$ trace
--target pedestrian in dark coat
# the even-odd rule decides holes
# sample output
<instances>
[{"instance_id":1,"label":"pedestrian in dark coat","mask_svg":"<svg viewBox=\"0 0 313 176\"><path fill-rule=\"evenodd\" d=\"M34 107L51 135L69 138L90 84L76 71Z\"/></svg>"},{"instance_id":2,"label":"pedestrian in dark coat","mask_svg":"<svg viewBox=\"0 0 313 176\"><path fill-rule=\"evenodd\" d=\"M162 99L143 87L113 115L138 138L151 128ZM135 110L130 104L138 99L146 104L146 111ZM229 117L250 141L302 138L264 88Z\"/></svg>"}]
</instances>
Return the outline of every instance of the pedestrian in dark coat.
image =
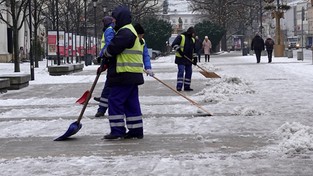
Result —
<instances>
[{"instance_id":1,"label":"pedestrian in dark coat","mask_svg":"<svg viewBox=\"0 0 313 176\"><path fill-rule=\"evenodd\" d=\"M261 53L264 49L264 41L260 35L258 34L260 33L256 33L255 37L252 40L251 46L251 50L255 50L254 51L256 55L257 63L260 63L261 57Z\"/></svg>"},{"instance_id":2,"label":"pedestrian in dark coat","mask_svg":"<svg viewBox=\"0 0 313 176\"><path fill-rule=\"evenodd\" d=\"M271 63L272 61L272 54L274 46L274 44L275 44L273 40L269 35L268 38L265 40L265 44L266 50L268 54L268 63Z\"/></svg>"},{"instance_id":3,"label":"pedestrian in dark coat","mask_svg":"<svg viewBox=\"0 0 313 176\"><path fill-rule=\"evenodd\" d=\"M195 34L195 30L193 27L189 27L187 31L176 37L172 44L172 48L177 51L176 52L175 63L177 64L178 68L177 79L177 83L176 87L177 91L181 91L183 86L185 91L192 91L194 90L190 88L191 83L192 71L192 64L196 64L197 63L192 61L195 49L195 40L194 38Z\"/></svg>"},{"instance_id":4,"label":"pedestrian in dark coat","mask_svg":"<svg viewBox=\"0 0 313 176\"><path fill-rule=\"evenodd\" d=\"M202 43L197 35L195 38L195 52L197 53L198 61L199 63L201 59L202 46Z\"/></svg>"}]
</instances>

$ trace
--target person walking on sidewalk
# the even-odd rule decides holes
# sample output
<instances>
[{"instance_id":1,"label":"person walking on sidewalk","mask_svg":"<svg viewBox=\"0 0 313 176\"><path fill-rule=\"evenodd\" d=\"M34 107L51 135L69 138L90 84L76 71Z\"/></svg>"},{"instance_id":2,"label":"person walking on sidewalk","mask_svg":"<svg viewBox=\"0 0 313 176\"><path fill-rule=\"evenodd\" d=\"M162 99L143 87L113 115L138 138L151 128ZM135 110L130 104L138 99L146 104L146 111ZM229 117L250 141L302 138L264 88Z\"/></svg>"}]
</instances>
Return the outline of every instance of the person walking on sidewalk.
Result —
<instances>
[{"instance_id":1,"label":"person walking on sidewalk","mask_svg":"<svg viewBox=\"0 0 313 176\"><path fill-rule=\"evenodd\" d=\"M203 46L203 48L205 56L205 62L210 62L210 51L212 47L211 41L209 40L208 36L205 36L205 38L202 44Z\"/></svg>"},{"instance_id":2,"label":"person walking on sidewalk","mask_svg":"<svg viewBox=\"0 0 313 176\"><path fill-rule=\"evenodd\" d=\"M101 41L101 50L99 54L99 58L101 58L102 57L105 50L115 35L114 26L114 20L113 18L109 16L105 16L103 20L102 19L103 25L103 33ZM95 100L99 102L99 106L96 115L95 113L95 117L99 117L104 116L105 112L106 113L108 106L108 97L110 92L110 88L107 83L107 81L105 81L104 87L101 94L101 97L94 97L94 101ZM102 60L97 61L100 63L101 61Z\"/></svg>"},{"instance_id":3,"label":"person walking on sidewalk","mask_svg":"<svg viewBox=\"0 0 313 176\"><path fill-rule=\"evenodd\" d=\"M264 41L261 36L260 36L258 32L257 32L255 36L252 40L251 45L251 50L255 50L254 51L256 55L257 63L260 63L261 57L261 53L264 49Z\"/></svg>"},{"instance_id":4,"label":"person walking on sidewalk","mask_svg":"<svg viewBox=\"0 0 313 176\"><path fill-rule=\"evenodd\" d=\"M275 44L273 40L269 35L268 37L265 41L265 47L268 54L268 63L271 63L272 61L272 54L274 46L274 44Z\"/></svg>"},{"instance_id":5,"label":"person walking on sidewalk","mask_svg":"<svg viewBox=\"0 0 313 176\"><path fill-rule=\"evenodd\" d=\"M132 24L131 15L130 10L125 6L118 6L112 11L112 16L116 21L115 29L117 32L115 36L107 47L104 53L104 62L100 63L102 68L106 61L108 63L107 84L111 87L108 102L108 110L109 116L108 116L111 132L103 137L106 139L131 138L141 139L144 137L143 130L143 123L141 110L139 100L138 85L144 84L143 73L143 60L142 56L143 50L138 36ZM126 133L125 121L124 118L126 118L126 123L128 130Z\"/></svg>"},{"instance_id":6,"label":"person walking on sidewalk","mask_svg":"<svg viewBox=\"0 0 313 176\"><path fill-rule=\"evenodd\" d=\"M182 87L184 87L184 91L192 91L194 90L190 88L191 83L192 71L192 64L196 64L196 61L192 61L195 49L195 40L194 38L195 34L195 30L193 27L189 27L187 31L176 37L172 44L172 48L177 51L176 52L175 63L177 64L178 68L177 79L177 83L176 87L177 91L182 91Z\"/></svg>"},{"instance_id":7,"label":"person walking on sidewalk","mask_svg":"<svg viewBox=\"0 0 313 176\"><path fill-rule=\"evenodd\" d=\"M198 63L199 62L201 62L201 57L202 47L202 43L197 35L195 38L195 51L197 54Z\"/></svg>"}]
</instances>

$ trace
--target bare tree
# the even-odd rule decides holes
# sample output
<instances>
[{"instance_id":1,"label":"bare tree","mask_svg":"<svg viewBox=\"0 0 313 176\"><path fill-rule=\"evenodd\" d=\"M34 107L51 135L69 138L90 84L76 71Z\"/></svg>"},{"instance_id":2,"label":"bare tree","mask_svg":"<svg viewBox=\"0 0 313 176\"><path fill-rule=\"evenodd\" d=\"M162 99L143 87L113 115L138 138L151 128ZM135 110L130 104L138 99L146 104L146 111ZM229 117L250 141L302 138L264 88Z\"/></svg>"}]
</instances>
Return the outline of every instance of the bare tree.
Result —
<instances>
[{"instance_id":1,"label":"bare tree","mask_svg":"<svg viewBox=\"0 0 313 176\"><path fill-rule=\"evenodd\" d=\"M39 65L38 60L39 62L39 54L37 53L39 48L42 46L38 46L38 34L37 36L38 30L40 25L44 22L45 18L43 15L43 12L47 9L45 8L46 6L47 0L33 0L33 9L32 14L34 21L33 19L34 34L33 51L34 51L33 55L35 58L35 67L37 68Z\"/></svg>"},{"instance_id":2,"label":"bare tree","mask_svg":"<svg viewBox=\"0 0 313 176\"><path fill-rule=\"evenodd\" d=\"M157 0L113 0L115 6L116 5L127 5L132 13L133 22L134 21L140 22L144 17L155 13L160 11L162 4Z\"/></svg>"},{"instance_id":3,"label":"bare tree","mask_svg":"<svg viewBox=\"0 0 313 176\"><path fill-rule=\"evenodd\" d=\"M192 0L191 4L193 11L197 11L200 12L208 17L208 20L220 26L225 29L229 33L235 33L242 32L252 21L258 17L259 3L254 0ZM222 49L225 50L227 49L226 40L227 42L226 33L222 40Z\"/></svg>"},{"instance_id":4,"label":"bare tree","mask_svg":"<svg viewBox=\"0 0 313 176\"><path fill-rule=\"evenodd\" d=\"M28 0L0 0L0 5L5 5L3 6L5 7L0 9L0 20L7 24L10 29L11 27L13 34L13 50L14 68L14 72L20 72L20 68L19 53L18 36L18 32L22 27L25 20L26 15L27 4ZM5 18L2 14L7 14L9 18ZM9 20L7 19L11 19L11 21Z\"/></svg>"}]
</instances>

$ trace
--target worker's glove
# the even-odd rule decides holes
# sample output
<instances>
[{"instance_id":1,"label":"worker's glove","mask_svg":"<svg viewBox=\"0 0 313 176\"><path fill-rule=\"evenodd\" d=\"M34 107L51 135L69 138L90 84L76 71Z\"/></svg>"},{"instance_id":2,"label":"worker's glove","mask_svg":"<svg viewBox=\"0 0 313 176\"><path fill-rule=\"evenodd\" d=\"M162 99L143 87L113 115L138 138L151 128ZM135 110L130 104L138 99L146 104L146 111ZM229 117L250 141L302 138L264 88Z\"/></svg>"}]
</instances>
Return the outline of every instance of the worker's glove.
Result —
<instances>
[{"instance_id":1,"label":"worker's glove","mask_svg":"<svg viewBox=\"0 0 313 176\"><path fill-rule=\"evenodd\" d=\"M198 58L196 53L194 53L193 56L192 63L193 65L197 65L197 60Z\"/></svg>"},{"instance_id":2,"label":"worker's glove","mask_svg":"<svg viewBox=\"0 0 313 176\"><path fill-rule=\"evenodd\" d=\"M192 64L195 65L197 65L197 58L193 58L192 60Z\"/></svg>"},{"instance_id":3,"label":"worker's glove","mask_svg":"<svg viewBox=\"0 0 313 176\"><path fill-rule=\"evenodd\" d=\"M154 76L154 71L153 73L152 69L147 69L146 71L147 75L148 77L148 75L152 77Z\"/></svg>"},{"instance_id":4,"label":"worker's glove","mask_svg":"<svg viewBox=\"0 0 313 176\"><path fill-rule=\"evenodd\" d=\"M97 63L100 64L101 62L102 57L97 57Z\"/></svg>"},{"instance_id":5,"label":"worker's glove","mask_svg":"<svg viewBox=\"0 0 313 176\"><path fill-rule=\"evenodd\" d=\"M107 69L107 65L100 65L102 66L98 67L97 71L97 75L101 74L101 73Z\"/></svg>"}]
</instances>

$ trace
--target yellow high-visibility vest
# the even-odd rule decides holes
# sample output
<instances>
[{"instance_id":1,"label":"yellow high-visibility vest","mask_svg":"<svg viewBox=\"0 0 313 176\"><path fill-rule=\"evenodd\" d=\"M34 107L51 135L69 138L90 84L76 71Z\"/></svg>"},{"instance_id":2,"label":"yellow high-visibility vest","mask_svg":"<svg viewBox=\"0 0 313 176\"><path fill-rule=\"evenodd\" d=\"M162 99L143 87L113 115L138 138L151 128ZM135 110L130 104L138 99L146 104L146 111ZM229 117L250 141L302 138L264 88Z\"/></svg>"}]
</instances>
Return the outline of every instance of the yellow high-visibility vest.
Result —
<instances>
[{"instance_id":1,"label":"yellow high-visibility vest","mask_svg":"<svg viewBox=\"0 0 313 176\"><path fill-rule=\"evenodd\" d=\"M181 40L180 47L181 51L184 51L185 41L185 35L181 34L182 39ZM178 53L180 52L176 52L175 55L178 57L183 57ZM193 42L195 43L195 39L192 37Z\"/></svg>"},{"instance_id":2,"label":"yellow high-visibility vest","mask_svg":"<svg viewBox=\"0 0 313 176\"><path fill-rule=\"evenodd\" d=\"M118 55L117 54L117 59L116 72L119 73L125 72L138 73L143 73L143 47L142 47L138 37L137 33L134 28L133 25L129 24L124 26L119 30L126 28L130 30L135 36L136 34L136 38L134 46L132 48L128 48ZM117 34L119 32L118 30Z\"/></svg>"}]
</instances>

